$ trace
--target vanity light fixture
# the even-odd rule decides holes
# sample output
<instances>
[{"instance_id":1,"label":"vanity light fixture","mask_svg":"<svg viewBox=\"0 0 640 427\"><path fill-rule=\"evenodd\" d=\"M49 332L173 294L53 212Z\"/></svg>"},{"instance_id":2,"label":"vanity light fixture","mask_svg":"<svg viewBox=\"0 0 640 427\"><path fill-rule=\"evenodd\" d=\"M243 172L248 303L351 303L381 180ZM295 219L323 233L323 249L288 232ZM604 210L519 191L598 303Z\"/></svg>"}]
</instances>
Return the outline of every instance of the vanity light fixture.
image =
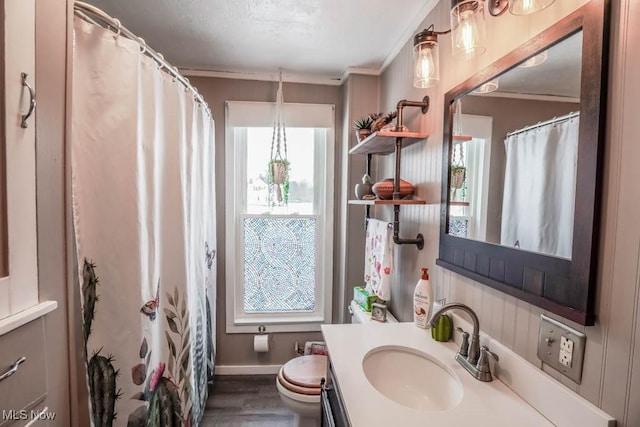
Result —
<instances>
[{"instance_id":1,"label":"vanity light fixture","mask_svg":"<svg viewBox=\"0 0 640 427\"><path fill-rule=\"evenodd\" d=\"M541 11L555 2L555 0L509 0L510 5L509 8L511 14L516 15L527 15L535 13Z\"/></svg>"},{"instance_id":2,"label":"vanity light fixture","mask_svg":"<svg viewBox=\"0 0 640 427\"><path fill-rule=\"evenodd\" d=\"M486 51L485 42L486 37L484 11L484 2L488 1L488 10L491 15L497 16L504 12L508 5L508 0L452 0L450 16L451 29L441 32L435 31L433 25L415 35L414 40L414 54L413 83L415 88L427 88L434 87L439 79L439 55L438 36L452 33L452 50L454 57L461 57L469 59L479 56Z\"/></svg>"},{"instance_id":3,"label":"vanity light fixture","mask_svg":"<svg viewBox=\"0 0 640 427\"><path fill-rule=\"evenodd\" d=\"M414 72L413 85L417 88L427 88L434 87L437 83L439 79L439 57L438 36L450 32L437 32L433 30L434 26L432 25L414 36Z\"/></svg>"},{"instance_id":4,"label":"vanity light fixture","mask_svg":"<svg viewBox=\"0 0 640 427\"><path fill-rule=\"evenodd\" d=\"M483 84L476 89L472 91L472 93L477 94L485 94L490 93L496 91L499 87L499 80L500 79L496 78Z\"/></svg>"},{"instance_id":5,"label":"vanity light fixture","mask_svg":"<svg viewBox=\"0 0 640 427\"><path fill-rule=\"evenodd\" d=\"M548 59L548 51L544 51L528 59L521 63L518 67L523 68L527 68L534 67L543 63Z\"/></svg>"},{"instance_id":6,"label":"vanity light fixture","mask_svg":"<svg viewBox=\"0 0 640 427\"><path fill-rule=\"evenodd\" d=\"M486 51L485 41L486 37L484 9L487 3L487 9L492 16L498 16L504 13L508 7L513 15L524 15L534 13L551 5L556 0L451 0L450 22L451 26L450 30L439 32L434 30L433 25L415 35L414 40L414 88L427 88L434 87L439 79L439 57L438 36L450 33L452 34L452 53L454 57L460 57L468 60L481 55ZM547 59L535 57L521 65L522 67L538 65ZM496 87L484 93L496 90Z\"/></svg>"}]
</instances>

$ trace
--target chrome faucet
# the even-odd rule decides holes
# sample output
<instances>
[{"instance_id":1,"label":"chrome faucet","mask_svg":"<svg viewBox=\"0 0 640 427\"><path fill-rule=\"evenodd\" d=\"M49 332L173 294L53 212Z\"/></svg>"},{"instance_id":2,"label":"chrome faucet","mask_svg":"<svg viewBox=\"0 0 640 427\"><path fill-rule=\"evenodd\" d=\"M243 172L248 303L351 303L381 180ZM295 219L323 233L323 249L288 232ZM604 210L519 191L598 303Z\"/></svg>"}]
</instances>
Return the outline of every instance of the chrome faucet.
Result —
<instances>
[{"instance_id":1,"label":"chrome faucet","mask_svg":"<svg viewBox=\"0 0 640 427\"><path fill-rule=\"evenodd\" d=\"M429 327L435 327L438 317L442 314L452 309L458 309L464 311L470 316L473 323L473 330L471 335L471 339L469 342L469 333L456 328L462 332L462 341L459 350L456 354L456 360L475 378L481 381L487 382L492 381L492 376L490 370L488 357L491 356L498 360L498 356L490 351L484 346L480 347L479 342L479 320L475 312L467 305L460 303L451 303L443 306L433 314L428 324Z\"/></svg>"}]
</instances>

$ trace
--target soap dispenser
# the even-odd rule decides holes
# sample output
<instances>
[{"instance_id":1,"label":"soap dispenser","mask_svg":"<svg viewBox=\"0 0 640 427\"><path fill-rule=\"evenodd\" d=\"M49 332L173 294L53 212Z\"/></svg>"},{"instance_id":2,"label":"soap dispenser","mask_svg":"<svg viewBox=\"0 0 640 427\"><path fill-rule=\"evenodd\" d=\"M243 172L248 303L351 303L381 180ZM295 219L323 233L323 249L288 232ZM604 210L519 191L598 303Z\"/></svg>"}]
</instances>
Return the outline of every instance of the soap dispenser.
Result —
<instances>
[{"instance_id":1,"label":"soap dispenser","mask_svg":"<svg viewBox=\"0 0 640 427\"><path fill-rule=\"evenodd\" d=\"M433 302L433 291L429 281L428 268L422 268L422 275L416 286L414 293L414 321L416 326L423 329L427 329L430 314L431 314Z\"/></svg>"}]
</instances>

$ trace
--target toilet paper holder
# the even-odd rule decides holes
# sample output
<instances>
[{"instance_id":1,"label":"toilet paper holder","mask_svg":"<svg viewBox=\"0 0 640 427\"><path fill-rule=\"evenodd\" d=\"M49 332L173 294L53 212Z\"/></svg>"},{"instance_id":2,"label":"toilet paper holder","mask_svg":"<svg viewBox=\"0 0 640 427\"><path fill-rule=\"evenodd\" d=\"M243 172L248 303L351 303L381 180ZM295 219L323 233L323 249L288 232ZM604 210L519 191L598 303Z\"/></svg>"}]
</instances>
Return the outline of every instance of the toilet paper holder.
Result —
<instances>
[{"instance_id":1,"label":"toilet paper holder","mask_svg":"<svg viewBox=\"0 0 640 427\"><path fill-rule=\"evenodd\" d=\"M264 325L260 325L258 328L258 334L254 335L253 343L254 351L257 353L265 353L269 351L269 336L266 332L266 329Z\"/></svg>"}]
</instances>

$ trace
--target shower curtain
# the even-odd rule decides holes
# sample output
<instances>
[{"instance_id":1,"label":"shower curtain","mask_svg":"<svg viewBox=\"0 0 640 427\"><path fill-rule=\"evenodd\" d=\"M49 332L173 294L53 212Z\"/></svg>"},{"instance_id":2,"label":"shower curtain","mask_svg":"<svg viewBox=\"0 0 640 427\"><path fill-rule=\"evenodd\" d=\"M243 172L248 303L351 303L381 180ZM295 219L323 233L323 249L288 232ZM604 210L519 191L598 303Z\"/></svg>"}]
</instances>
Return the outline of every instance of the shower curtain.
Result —
<instances>
[{"instance_id":1,"label":"shower curtain","mask_svg":"<svg viewBox=\"0 0 640 427\"><path fill-rule=\"evenodd\" d=\"M553 123L508 136L505 140L506 162L501 234L501 244L564 258L571 258L575 201L579 116L559 123Z\"/></svg>"},{"instance_id":2,"label":"shower curtain","mask_svg":"<svg viewBox=\"0 0 640 427\"><path fill-rule=\"evenodd\" d=\"M76 18L74 28L72 150L72 195L82 307L83 329L92 426L191 426L199 423L207 397L207 382L213 375L215 316L215 271L216 259L213 122L207 110L195 101L191 93L142 53L138 43Z\"/></svg>"}]
</instances>

